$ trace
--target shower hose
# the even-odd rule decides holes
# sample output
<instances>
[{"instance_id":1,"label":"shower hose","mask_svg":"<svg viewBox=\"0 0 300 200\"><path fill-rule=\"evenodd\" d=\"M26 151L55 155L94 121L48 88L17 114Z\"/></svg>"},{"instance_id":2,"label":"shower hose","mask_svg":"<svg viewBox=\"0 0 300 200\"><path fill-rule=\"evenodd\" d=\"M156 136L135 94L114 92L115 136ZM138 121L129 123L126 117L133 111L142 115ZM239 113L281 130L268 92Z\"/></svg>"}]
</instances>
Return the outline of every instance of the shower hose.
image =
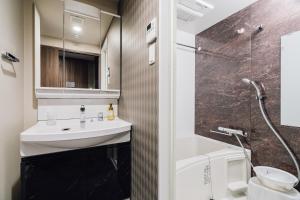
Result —
<instances>
[{"instance_id":1,"label":"shower hose","mask_svg":"<svg viewBox=\"0 0 300 200\"><path fill-rule=\"evenodd\" d=\"M294 185L296 186L298 185L300 178L300 174L299 165L295 156L280 135L273 126L267 114L266 113L264 106L263 98L258 98L259 106L261 112L265 121L274 134L278 139L280 142L284 147L289 154L293 161L297 171L297 176L298 182ZM244 152L246 158L253 169L254 167L252 163L242 143L239 138L235 133L234 135L238 141Z\"/></svg>"}]
</instances>

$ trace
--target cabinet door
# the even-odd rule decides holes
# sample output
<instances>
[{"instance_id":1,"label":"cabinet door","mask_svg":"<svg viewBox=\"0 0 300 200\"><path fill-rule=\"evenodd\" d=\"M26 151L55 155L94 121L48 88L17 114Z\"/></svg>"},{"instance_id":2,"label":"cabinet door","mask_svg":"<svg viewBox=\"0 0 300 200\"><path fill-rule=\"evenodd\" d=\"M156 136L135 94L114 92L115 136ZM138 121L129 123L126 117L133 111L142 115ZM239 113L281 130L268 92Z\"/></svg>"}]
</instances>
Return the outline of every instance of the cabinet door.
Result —
<instances>
[{"instance_id":1,"label":"cabinet door","mask_svg":"<svg viewBox=\"0 0 300 200\"><path fill-rule=\"evenodd\" d=\"M22 159L21 167L22 187L22 200L109 200L121 200L130 197L130 170L130 143L115 145L92 148L46 155L31 157ZM108 149L113 149L117 148L117 163L108 153Z\"/></svg>"},{"instance_id":2,"label":"cabinet door","mask_svg":"<svg viewBox=\"0 0 300 200\"><path fill-rule=\"evenodd\" d=\"M119 183L122 189L123 193L123 199L125 199L130 198L131 190L131 144L129 143L126 143L122 144L118 144L117 151L118 163L117 161L118 171L118 177Z\"/></svg>"},{"instance_id":3,"label":"cabinet door","mask_svg":"<svg viewBox=\"0 0 300 200\"><path fill-rule=\"evenodd\" d=\"M86 184L87 190L87 200L122 200L125 198L122 198L124 195L121 187L119 183L117 169L113 162L112 158L107 153L107 149L112 147L98 147L100 148L91 149L86 152L87 172L86 176L87 186Z\"/></svg>"},{"instance_id":4,"label":"cabinet door","mask_svg":"<svg viewBox=\"0 0 300 200\"><path fill-rule=\"evenodd\" d=\"M21 164L22 184L22 200L64 200L68 199L77 200L82 200L86 199L85 171L85 162L82 162L81 157L83 159L82 152L78 152L74 155L71 151L66 153L56 154L23 159Z\"/></svg>"}]
</instances>

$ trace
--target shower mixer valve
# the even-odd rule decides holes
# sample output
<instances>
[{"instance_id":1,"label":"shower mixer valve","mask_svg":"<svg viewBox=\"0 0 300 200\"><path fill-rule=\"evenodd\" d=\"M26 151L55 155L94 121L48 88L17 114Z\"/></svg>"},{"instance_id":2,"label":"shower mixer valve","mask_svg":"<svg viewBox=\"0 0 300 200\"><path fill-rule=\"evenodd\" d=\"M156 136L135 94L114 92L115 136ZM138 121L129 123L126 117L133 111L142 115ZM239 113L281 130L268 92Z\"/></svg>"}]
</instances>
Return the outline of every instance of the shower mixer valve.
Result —
<instances>
[{"instance_id":1,"label":"shower mixer valve","mask_svg":"<svg viewBox=\"0 0 300 200\"><path fill-rule=\"evenodd\" d=\"M224 135L229 136L237 135L245 137L247 137L248 134L242 130L227 128L222 127L218 127L218 131L216 131L210 130L210 132Z\"/></svg>"}]
</instances>

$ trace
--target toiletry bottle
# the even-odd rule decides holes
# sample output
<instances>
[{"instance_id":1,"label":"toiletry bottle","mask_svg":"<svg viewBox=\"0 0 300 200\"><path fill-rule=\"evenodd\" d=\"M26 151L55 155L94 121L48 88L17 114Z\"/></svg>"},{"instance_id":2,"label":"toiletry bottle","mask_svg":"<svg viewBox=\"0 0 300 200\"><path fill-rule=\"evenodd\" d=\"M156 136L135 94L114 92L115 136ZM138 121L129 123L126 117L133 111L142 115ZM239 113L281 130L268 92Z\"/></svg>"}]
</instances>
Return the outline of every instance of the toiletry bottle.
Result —
<instances>
[{"instance_id":1,"label":"toiletry bottle","mask_svg":"<svg viewBox=\"0 0 300 200\"><path fill-rule=\"evenodd\" d=\"M85 110L85 106L83 105L81 105L80 112L80 123L85 123L86 121Z\"/></svg>"},{"instance_id":2,"label":"toiletry bottle","mask_svg":"<svg viewBox=\"0 0 300 200\"><path fill-rule=\"evenodd\" d=\"M112 104L109 104L108 112L107 119L110 120L114 120L115 118L114 112Z\"/></svg>"}]
</instances>

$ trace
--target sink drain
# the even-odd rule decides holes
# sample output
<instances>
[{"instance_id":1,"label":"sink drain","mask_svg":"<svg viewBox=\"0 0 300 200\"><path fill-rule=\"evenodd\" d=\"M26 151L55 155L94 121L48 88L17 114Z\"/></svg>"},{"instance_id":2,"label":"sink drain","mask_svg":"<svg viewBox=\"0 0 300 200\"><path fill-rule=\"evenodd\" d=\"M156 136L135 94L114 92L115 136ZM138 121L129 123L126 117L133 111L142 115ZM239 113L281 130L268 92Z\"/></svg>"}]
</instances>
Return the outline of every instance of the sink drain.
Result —
<instances>
[{"instance_id":1,"label":"sink drain","mask_svg":"<svg viewBox=\"0 0 300 200\"><path fill-rule=\"evenodd\" d=\"M69 131L71 129L69 128L63 128L62 131Z\"/></svg>"}]
</instances>

